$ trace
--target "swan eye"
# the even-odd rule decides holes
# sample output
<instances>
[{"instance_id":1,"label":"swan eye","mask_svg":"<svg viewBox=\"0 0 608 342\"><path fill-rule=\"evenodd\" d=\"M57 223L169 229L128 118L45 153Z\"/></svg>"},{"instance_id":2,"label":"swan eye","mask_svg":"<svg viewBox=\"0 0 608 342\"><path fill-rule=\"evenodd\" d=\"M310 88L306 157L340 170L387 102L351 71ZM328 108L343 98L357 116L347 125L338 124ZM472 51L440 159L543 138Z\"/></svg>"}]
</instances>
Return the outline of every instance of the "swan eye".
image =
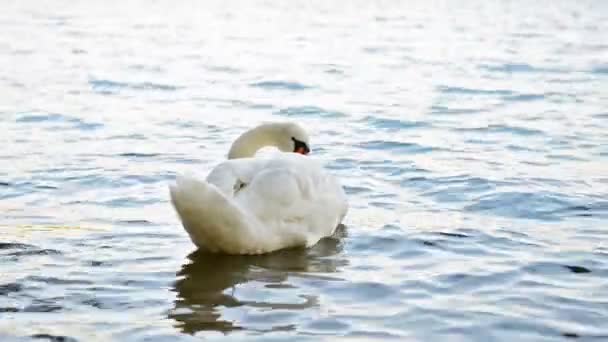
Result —
<instances>
[{"instance_id":1,"label":"swan eye","mask_svg":"<svg viewBox=\"0 0 608 342\"><path fill-rule=\"evenodd\" d=\"M293 137L291 138L294 143L294 151L292 152L299 153L305 155L309 153L311 151L310 150L307 144Z\"/></svg>"}]
</instances>

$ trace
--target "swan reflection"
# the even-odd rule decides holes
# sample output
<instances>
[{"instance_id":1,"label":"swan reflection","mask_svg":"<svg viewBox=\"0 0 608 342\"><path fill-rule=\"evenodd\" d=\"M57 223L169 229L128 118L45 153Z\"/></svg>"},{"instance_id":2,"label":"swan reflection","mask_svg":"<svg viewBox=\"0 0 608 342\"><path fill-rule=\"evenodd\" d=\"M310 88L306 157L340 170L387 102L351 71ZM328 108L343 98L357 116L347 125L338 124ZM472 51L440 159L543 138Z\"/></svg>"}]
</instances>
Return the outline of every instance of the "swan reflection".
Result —
<instances>
[{"instance_id":1,"label":"swan reflection","mask_svg":"<svg viewBox=\"0 0 608 342\"><path fill-rule=\"evenodd\" d=\"M325 238L311 248L282 250L271 254L252 256L235 256L216 254L210 254L200 250L193 252L177 274L178 278L174 284L173 289L178 294L174 309L170 312L169 317L177 322L177 326L185 333L193 334L200 331L216 331L226 333L236 330L292 330L295 326L275 324L268 322L269 326L259 328L260 322L256 322L255 328L244 326L247 322L236 322L224 317L226 309L244 307L250 309L268 311L304 310L319 306L315 288L300 289L292 283L299 278L312 278L326 281L340 280L327 274L337 272L338 268L347 264L345 259L341 258L340 253L342 249L341 240L346 234L346 228L341 224L332 237Z\"/></svg>"}]
</instances>

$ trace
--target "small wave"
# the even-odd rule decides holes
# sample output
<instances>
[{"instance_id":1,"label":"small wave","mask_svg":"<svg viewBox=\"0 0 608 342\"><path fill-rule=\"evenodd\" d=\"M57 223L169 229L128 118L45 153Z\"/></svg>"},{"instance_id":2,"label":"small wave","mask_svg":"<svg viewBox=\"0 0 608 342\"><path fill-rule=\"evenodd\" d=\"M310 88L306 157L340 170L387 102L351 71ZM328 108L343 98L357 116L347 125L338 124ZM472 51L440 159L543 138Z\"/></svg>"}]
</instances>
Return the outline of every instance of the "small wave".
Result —
<instances>
[{"instance_id":1,"label":"small wave","mask_svg":"<svg viewBox=\"0 0 608 342\"><path fill-rule=\"evenodd\" d=\"M503 64L482 64L478 66L479 68L494 72L509 73L566 73L567 71L562 69L554 68L542 68L533 66L529 64L521 63L507 63Z\"/></svg>"},{"instance_id":2,"label":"small wave","mask_svg":"<svg viewBox=\"0 0 608 342\"><path fill-rule=\"evenodd\" d=\"M482 109L470 108L450 108L446 106L440 105L433 105L430 109L431 114L450 114L454 115L465 114L474 114L484 112L484 110Z\"/></svg>"},{"instance_id":3,"label":"small wave","mask_svg":"<svg viewBox=\"0 0 608 342\"><path fill-rule=\"evenodd\" d=\"M459 87L447 86L439 86L438 91L445 94L453 94L476 95L485 96L489 95L510 96L515 95L515 92L510 90L492 89L479 89Z\"/></svg>"},{"instance_id":4,"label":"small wave","mask_svg":"<svg viewBox=\"0 0 608 342\"><path fill-rule=\"evenodd\" d=\"M123 181L128 184L151 184L161 182L166 180L166 177L164 177L160 175L149 176L143 175L136 175L130 174L132 175L126 175L122 177L121 176L121 181Z\"/></svg>"},{"instance_id":5,"label":"small wave","mask_svg":"<svg viewBox=\"0 0 608 342\"><path fill-rule=\"evenodd\" d=\"M597 66L590 69L590 73L600 75L608 75L608 65L600 65L602 66Z\"/></svg>"},{"instance_id":6,"label":"small wave","mask_svg":"<svg viewBox=\"0 0 608 342\"><path fill-rule=\"evenodd\" d=\"M601 113L593 114L592 116L596 118L604 119L608 119L608 112L603 112L605 113Z\"/></svg>"},{"instance_id":7,"label":"small wave","mask_svg":"<svg viewBox=\"0 0 608 342\"><path fill-rule=\"evenodd\" d=\"M35 334L30 336L30 338L35 339L43 339L47 341L54 342L75 342L79 341L77 339L66 336L61 335L41 334Z\"/></svg>"},{"instance_id":8,"label":"small wave","mask_svg":"<svg viewBox=\"0 0 608 342\"><path fill-rule=\"evenodd\" d=\"M27 281L44 283L44 284L67 285L89 285L94 283L88 280L80 279L82 280L74 279L67 279L55 277L35 276L29 276L24 279Z\"/></svg>"},{"instance_id":9,"label":"small wave","mask_svg":"<svg viewBox=\"0 0 608 342\"><path fill-rule=\"evenodd\" d=\"M361 170L371 171L375 173L379 173L391 177L401 176L410 170L398 165L394 165L372 164L370 165L364 165L360 166Z\"/></svg>"},{"instance_id":10,"label":"small wave","mask_svg":"<svg viewBox=\"0 0 608 342\"><path fill-rule=\"evenodd\" d=\"M206 69L210 71L222 73L236 74L241 72L241 70L237 68L228 66L207 66Z\"/></svg>"},{"instance_id":11,"label":"small wave","mask_svg":"<svg viewBox=\"0 0 608 342\"><path fill-rule=\"evenodd\" d=\"M132 82L134 83L114 81L105 79L90 79L89 83L94 91L103 94L115 94L125 89L130 90L144 90L167 91L176 91L182 88L181 87L165 84L149 82Z\"/></svg>"},{"instance_id":12,"label":"small wave","mask_svg":"<svg viewBox=\"0 0 608 342\"><path fill-rule=\"evenodd\" d=\"M553 275L563 273L583 274L592 273L591 269L581 266L577 265L573 265L561 264L553 262L535 262L524 267L523 270L528 273L536 274Z\"/></svg>"},{"instance_id":13,"label":"small wave","mask_svg":"<svg viewBox=\"0 0 608 342\"><path fill-rule=\"evenodd\" d=\"M36 246L22 243L4 242L0 242L0 250L5 249L20 249L37 248Z\"/></svg>"},{"instance_id":14,"label":"small wave","mask_svg":"<svg viewBox=\"0 0 608 342\"><path fill-rule=\"evenodd\" d=\"M347 115L341 112L328 110L319 107L313 106L301 106L297 107L288 107L275 112L275 114L287 116L316 116L326 118L337 118L346 117Z\"/></svg>"},{"instance_id":15,"label":"small wave","mask_svg":"<svg viewBox=\"0 0 608 342\"><path fill-rule=\"evenodd\" d=\"M18 292L22 291L23 287L24 286L18 283L7 283L9 284L0 285L0 296L5 296L11 293Z\"/></svg>"},{"instance_id":16,"label":"small wave","mask_svg":"<svg viewBox=\"0 0 608 342\"><path fill-rule=\"evenodd\" d=\"M129 69L141 71L146 71L150 72L159 73L163 72L165 70L160 66L153 65L137 64L133 64L128 66Z\"/></svg>"},{"instance_id":17,"label":"small wave","mask_svg":"<svg viewBox=\"0 0 608 342\"><path fill-rule=\"evenodd\" d=\"M367 187L349 186L344 186L345 192L348 194L359 194L369 192L371 192L371 189Z\"/></svg>"},{"instance_id":18,"label":"small wave","mask_svg":"<svg viewBox=\"0 0 608 342\"><path fill-rule=\"evenodd\" d=\"M123 153L119 154L120 157L137 158L151 158L156 157L161 155L157 153L144 153L130 152L126 152L128 153Z\"/></svg>"},{"instance_id":19,"label":"small wave","mask_svg":"<svg viewBox=\"0 0 608 342\"><path fill-rule=\"evenodd\" d=\"M460 233L446 232L438 232L439 235L452 238L460 238L458 239L466 238L470 238L470 236L465 234Z\"/></svg>"},{"instance_id":20,"label":"small wave","mask_svg":"<svg viewBox=\"0 0 608 342\"><path fill-rule=\"evenodd\" d=\"M92 130L97 129L103 127L103 124L99 123L85 121L79 118L57 113L19 113L16 122L19 123L27 123L31 124L36 123L49 123L70 124L74 125L71 128L82 130ZM49 128L52 129L56 128L56 125Z\"/></svg>"},{"instance_id":21,"label":"small wave","mask_svg":"<svg viewBox=\"0 0 608 342\"><path fill-rule=\"evenodd\" d=\"M460 132L469 132L492 133L503 133L524 136L542 135L545 133L542 131L537 129L518 126L497 124L499 125L491 125L475 127L467 128L456 128L453 130Z\"/></svg>"},{"instance_id":22,"label":"small wave","mask_svg":"<svg viewBox=\"0 0 608 342\"><path fill-rule=\"evenodd\" d=\"M392 141L377 140L373 141L369 141L358 145L359 148L370 150L385 150L393 152L397 152L401 153L412 154L427 153L438 150L437 148L427 146L423 146L415 143L409 143Z\"/></svg>"},{"instance_id":23,"label":"small wave","mask_svg":"<svg viewBox=\"0 0 608 342\"><path fill-rule=\"evenodd\" d=\"M68 116L62 114L54 113L30 113L26 114L24 113L16 119L16 122L21 123L49 122L75 122L79 121L79 119Z\"/></svg>"},{"instance_id":24,"label":"small wave","mask_svg":"<svg viewBox=\"0 0 608 342\"><path fill-rule=\"evenodd\" d=\"M307 333L331 333L332 335L337 333L350 331L351 325L344 321L332 318L319 318L308 324L304 328Z\"/></svg>"},{"instance_id":25,"label":"small wave","mask_svg":"<svg viewBox=\"0 0 608 342\"><path fill-rule=\"evenodd\" d=\"M267 89L271 90L275 89L292 90L305 90L313 88L312 86L305 85L301 83L296 82L282 81L262 81L260 82L251 83L250 86L253 87Z\"/></svg>"},{"instance_id":26,"label":"small wave","mask_svg":"<svg viewBox=\"0 0 608 342\"><path fill-rule=\"evenodd\" d=\"M366 53L373 54L384 53L388 52L389 49L387 47L381 46L368 46L362 48L362 51Z\"/></svg>"},{"instance_id":27,"label":"small wave","mask_svg":"<svg viewBox=\"0 0 608 342\"><path fill-rule=\"evenodd\" d=\"M393 131L397 130L427 127L431 125L425 122L415 121L411 121L395 119L383 118L379 117L367 116L360 120L360 121L368 124L376 128L388 130Z\"/></svg>"},{"instance_id":28,"label":"small wave","mask_svg":"<svg viewBox=\"0 0 608 342\"><path fill-rule=\"evenodd\" d=\"M565 195L561 194L545 192L502 192L482 196L476 199L474 204L465 207L465 210L475 212L490 212L499 216L546 220L560 220L564 217L572 214L571 208L578 206L575 200Z\"/></svg>"},{"instance_id":29,"label":"small wave","mask_svg":"<svg viewBox=\"0 0 608 342\"><path fill-rule=\"evenodd\" d=\"M133 134L116 135L110 136L106 139L111 140L146 140L148 139L145 135L137 133L131 133Z\"/></svg>"},{"instance_id":30,"label":"small wave","mask_svg":"<svg viewBox=\"0 0 608 342\"><path fill-rule=\"evenodd\" d=\"M336 68L329 68L324 71L324 72L328 74L337 75L344 75L345 73L344 71Z\"/></svg>"},{"instance_id":31,"label":"small wave","mask_svg":"<svg viewBox=\"0 0 608 342\"><path fill-rule=\"evenodd\" d=\"M439 285L442 288L450 289L452 291L476 292L484 290L488 290L488 288L497 288L510 285L512 284L521 277L521 273L516 270L509 270L509 271L480 274L454 273L443 274L435 278L435 280Z\"/></svg>"},{"instance_id":32,"label":"small wave","mask_svg":"<svg viewBox=\"0 0 608 342\"><path fill-rule=\"evenodd\" d=\"M348 158L336 158L338 159L333 159L329 161L330 162L326 165L329 169L336 170L346 170L350 169L354 167L358 164L358 161L354 159Z\"/></svg>"},{"instance_id":33,"label":"small wave","mask_svg":"<svg viewBox=\"0 0 608 342\"><path fill-rule=\"evenodd\" d=\"M52 249L46 249L38 247L33 245L21 243L11 242L6 242L4 243L0 243L0 251L7 251L4 253L0 254L0 256L6 256L14 258L17 258L25 256L48 255L58 255L62 253L58 250Z\"/></svg>"},{"instance_id":34,"label":"small wave","mask_svg":"<svg viewBox=\"0 0 608 342\"><path fill-rule=\"evenodd\" d=\"M53 249L34 249L32 250L24 250L13 252L7 254L8 256L19 257L24 256L45 255L57 255L61 254L61 252L57 250Z\"/></svg>"},{"instance_id":35,"label":"small wave","mask_svg":"<svg viewBox=\"0 0 608 342\"><path fill-rule=\"evenodd\" d=\"M520 102L537 101L545 99L545 95L543 94L518 94L514 95L511 95L503 97L505 101L516 102Z\"/></svg>"},{"instance_id":36,"label":"small wave","mask_svg":"<svg viewBox=\"0 0 608 342\"><path fill-rule=\"evenodd\" d=\"M396 293L397 292L396 288L381 282L363 281L359 282L351 281L353 282L333 283L326 289L327 293L332 294L335 300L338 302L342 300L350 302L355 297L360 302L390 301L398 297Z\"/></svg>"},{"instance_id":37,"label":"small wave","mask_svg":"<svg viewBox=\"0 0 608 342\"><path fill-rule=\"evenodd\" d=\"M583 161L587 160L586 158L573 155L550 153L552 154L547 154L546 157L548 159L558 160L571 161Z\"/></svg>"},{"instance_id":38,"label":"small wave","mask_svg":"<svg viewBox=\"0 0 608 342\"><path fill-rule=\"evenodd\" d=\"M145 226L149 226L154 224L153 223L147 220L143 219L134 219L130 220L121 220L117 223L130 225Z\"/></svg>"},{"instance_id":39,"label":"small wave","mask_svg":"<svg viewBox=\"0 0 608 342\"><path fill-rule=\"evenodd\" d=\"M99 201L93 203L104 206L114 208L134 207L138 207L153 204L158 202L158 199L140 199L133 197L120 197L122 198L117 198L109 200L99 202Z\"/></svg>"}]
</instances>

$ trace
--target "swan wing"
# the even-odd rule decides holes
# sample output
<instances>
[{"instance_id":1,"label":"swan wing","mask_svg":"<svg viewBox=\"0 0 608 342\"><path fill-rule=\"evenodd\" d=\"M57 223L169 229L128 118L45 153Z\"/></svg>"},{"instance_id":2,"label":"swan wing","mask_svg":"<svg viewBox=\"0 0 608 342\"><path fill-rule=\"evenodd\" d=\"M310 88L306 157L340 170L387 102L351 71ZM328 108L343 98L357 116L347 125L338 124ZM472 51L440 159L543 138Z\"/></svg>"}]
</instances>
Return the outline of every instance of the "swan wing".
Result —
<instances>
[{"instance_id":1,"label":"swan wing","mask_svg":"<svg viewBox=\"0 0 608 342\"><path fill-rule=\"evenodd\" d=\"M314 159L296 154L286 154L278 158L271 159L250 170L251 174L241 177L245 183L234 195L235 202L245 211L255 217L275 235L281 235L286 244L309 246L314 245L322 237L331 235L344 216L347 209L346 198L343 190L334 177L326 172Z\"/></svg>"},{"instance_id":2,"label":"swan wing","mask_svg":"<svg viewBox=\"0 0 608 342\"><path fill-rule=\"evenodd\" d=\"M191 178L179 177L175 186L171 187L171 196L172 202L193 242L197 245L211 250L237 254L258 254L295 246L311 246L317 243L322 237L331 235L345 215L347 208L346 197L342 188L335 179L311 158L294 154L285 154L279 157L270 159L246 158L226 161L220 164L211 172L205 181L199 181Z\"/></svg>"}]
</instances>

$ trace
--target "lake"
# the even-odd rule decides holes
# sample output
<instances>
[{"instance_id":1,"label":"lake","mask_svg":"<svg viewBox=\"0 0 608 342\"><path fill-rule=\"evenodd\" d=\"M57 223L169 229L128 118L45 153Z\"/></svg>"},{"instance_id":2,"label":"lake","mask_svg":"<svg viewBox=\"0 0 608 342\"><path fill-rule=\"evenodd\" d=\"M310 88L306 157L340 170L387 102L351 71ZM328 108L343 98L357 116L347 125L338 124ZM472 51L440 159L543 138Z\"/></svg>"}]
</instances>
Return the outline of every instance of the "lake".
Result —
<instances>
[{"instance_id":1,"label":"lake","mask_svg":"<svg viewBox=\"0 0 608 342\"><path fill-rule=\"evenodd\" d=\"M6 1L0 16L0 337L4 341L196 341L200 340L295 341L558 341L572 339L591 341L608 340L608 24L608 1L571 1L317 1L52 1ZM168 186L178 173L192 173L202 178L225 157L232 141L241 133L263 121L295 120L311 133L311 158L319 159L344 184L351 208L336 234L309 249L295 249L259 256L226 256L196 252L169 202Z\"/></svg>"}]
</instances>

